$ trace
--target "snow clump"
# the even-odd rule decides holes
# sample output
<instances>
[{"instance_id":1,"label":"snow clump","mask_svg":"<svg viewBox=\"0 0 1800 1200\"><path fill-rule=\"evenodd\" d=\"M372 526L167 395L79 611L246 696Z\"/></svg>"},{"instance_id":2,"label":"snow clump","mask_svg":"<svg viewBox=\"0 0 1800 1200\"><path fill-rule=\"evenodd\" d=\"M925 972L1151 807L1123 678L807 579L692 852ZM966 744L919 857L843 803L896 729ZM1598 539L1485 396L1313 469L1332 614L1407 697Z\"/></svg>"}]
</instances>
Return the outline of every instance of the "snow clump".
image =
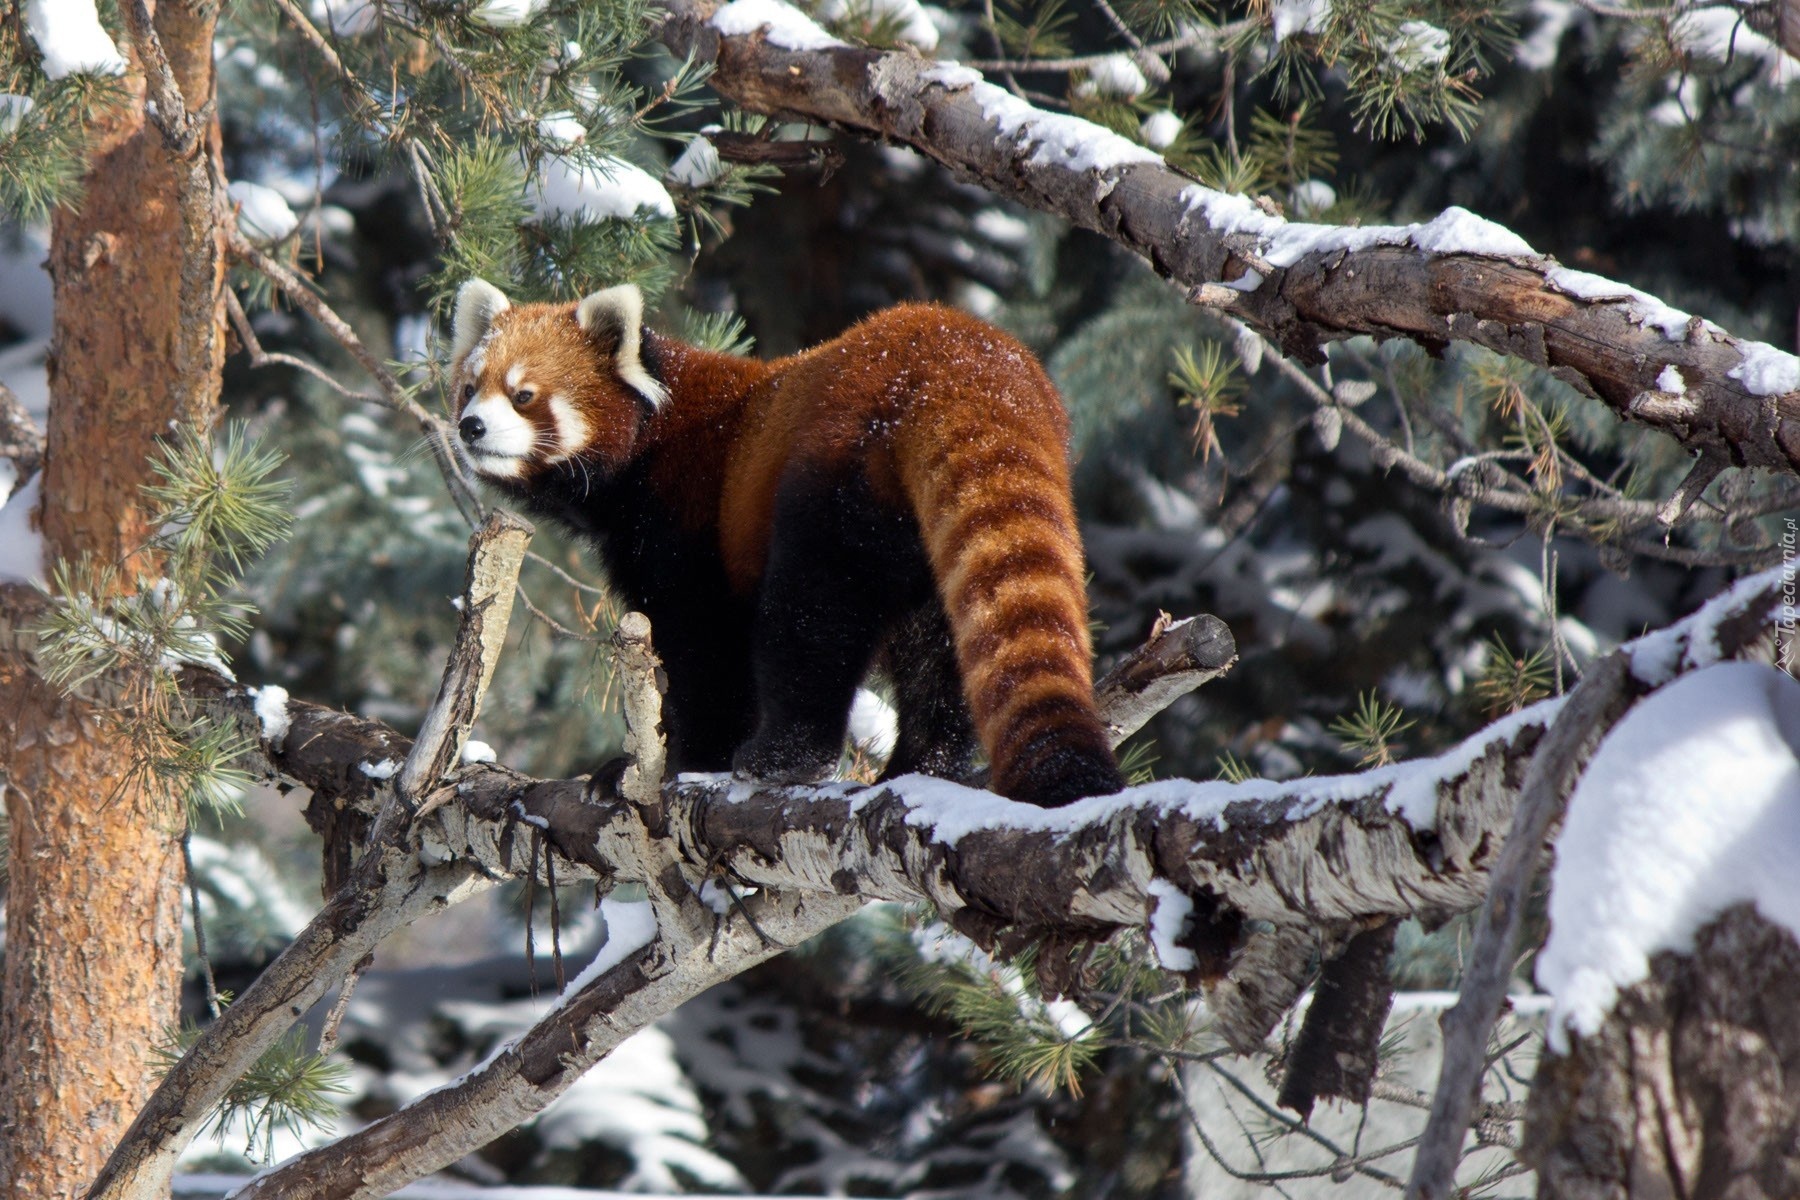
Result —
<instances>
[{"instance_id":1,"label":"snow clump","mask_svg":"<svg viewBox=\"0 0 1800 1200\"><path fill-rule=\"evenodd\" d=\"M1139 66L1124 54L1112 54L1101 59L1090 68L1088 78L1078 87L1078 93L1084 96L1102 96L1129 99L1140 95L1149 89L1149 83Z\"/></svg>"},{"instance_id":2,"label":"snow clump","mask_svg":"<svg viewBox=\"0 0 1800 1200\"><path fill-rule=\"evenodd\" d=\"M258 688L250 688L249 693L254 699L254 712L258 719L264 739L273 745L279 745L291 728L291 716L288 709L289 693L283 688L273 684Z\"/></svg>"},{"instance_id":3,"label":"snow clump","mask_svg":"<svg viewBox=\"0 0 1800 1200\"><path fill-rule=\"evenodd\" d=\"M584 123L570 111L560 110L548 114L539 120L537 127L539 135L548 143L560 149L568 149L585 142L587 131Z\"/></svg>"},{"instance_id":4,"label":"snow clump","mask_svg":"<svg viewBox=\"0 0 1800 1200\"><path fill-rule=\"evenodd\" d=\"M1800 389L1800 359L1763 342L1741 342L1742 357L1738 365L1727 372L1729 376L1742 382L1748 391L1757 395L1784 395Z\"/></svg>"},{"instance_id":5,"label":"snow clump","mask_svg":"<svg viewBox=\"0 0 1800 1200\"><path fill-rule=\"evenodd\" d=\"M830 35L799 10L779 0L732 0L713 15L710 24L723 35L730 36L753 34L762 30L765 41L779 48L795 51L823 49L847 44Z\"/></svg>"},{"instance_id":6,"label":"snow clump","mask_svg":"<svg viewBox=\"0 0 1800 1200\"><path fill-rule=\"evenodd\" d=\"M1646 978L1655 953L1690 951L1697 931L1728 908L1749 902L1766 919L1800 935L1800 893L1792 885L1792 864L1800 851L1800 683L1765 665L1732 662L1703 668L1646 698L1606 736L1575 792L1556 850L1549 909L1552 934L1536 965L1537 980L1557 999L1549 1036L1556 1051L1566 1053L1569 1029L1586 1036L1598 1032L1620 991Z\"/></svg>"},{"instance_id":7,"label":"snow clump","mask_svg":"<svg viewBox=\"0 0 1800 1200\"><path fill-rule=\"evenodd\" d=\"M494 28L511 28L525 24L547 5L548 0L480 0L469 13L470 19L478 23Z\"/></svg>"},{"instance_id":8,"label":"snow clump","mask_svg":"<svg viewBox=\"0 0 1800 1200\"><path fill-rule=\"evenodd\" d=\"M239 225L245 234L258 241L272 242L281 240L293 231L300 221L284 197L274 189L263 185L244 181L232 181L227 188L228 198L237 209Z\"/></svg>"},{"instance_id":9,"label":"snow clump","mask_svg":"<svg viewBox=\"0 0 1800 1200\"><path fill-rule=\"evenodd\" d=\"M725 168L713 143L706 136L697 136L689 143L667 170L666 177L677 185L690 188L698 188L713 183L725 173Z\"/></svg>"},{"instance_id":10,"label":"snow clump","mask_svg":"<svg viewBox=\"0 0 1800 1200\"><path fill-rule=\"evenodd\" d=\"M42 53L44 74L53 81L78 73L121 75L126 69L126 63L99 20L94 0L26 0L25 25Z\"/></svg>"},{"instance_id":11,"label":"snow clump","mask_svg":"<svg viewBox=\"0 0 1800 1200\"><path fill-rule=\"evenodd\" d=\"M1183 125L1182 119L1172 111L1162 110L1151 114L1145 118L1140 127L1140 134L1144 143L1154 149L1163 150L1172 145L1182 131Z\"/></svg>"},{"instance_id":12,"label":"snow clump","mask_svg":"<svg viewBox=\"0 0 1800 1200\"><path fill-rule=\"evenodd\" d=\"M616 157L607 157L580 164L559 158L549 160L535 183L535 206L540 216L570 215L589 220L630 219L644 212L653 217L673 218L676 210L670 195L655 178L636 166Z\"/></svg>"},{"instance_id":13,"label":"snow clump","mask_svg":"<svg viewBox=\"0 0 1800 1200\"><path fill-rule=\"evenodd\" d=\"M1277 43L1297 34L1316 34L1322 32L1330 14L1330 7L1327 0L1274 0L1270 7L1274 38Z\"/></svg>"},{"instance_id":14,"label":"snow clump","mask_svg":"<svg viewBox=\"0 0 1800 1200\"><path fill-rule=\"evenodd\" d=\"M1423 21L1413 20L1400 24L1396 37L1388 41L1382 46L1388 57L1386 65L1395 72L1408 73L1442 67L1449 55L1449 35L1445 30Z\"/></svg>"},{"instance_id":15,"label":"snow clump","mask_svg":"<svg viewBox=\"0 0 1800 1200\"><path fill-rule=\"evenodd\" d=\"M818 16L833 23L840 22L849 17L863 17L872 22L880 22L898 31L894 34L900 42L928 51L935 49L940 35L923 6L916 0L822 0L816 10Z\"/></svg>"},{"instance_id":16,"label":"snow clump","mask_svg":"<svg viewBox=\"0 0 1800 1200\"><path fill-rule=\"evenodd\" d=\"M461 752L460 761L465 764L493 762L497 761L496 753L489 743L475 739L469 739L465 743Z\"/></svg>"}]
</instances>

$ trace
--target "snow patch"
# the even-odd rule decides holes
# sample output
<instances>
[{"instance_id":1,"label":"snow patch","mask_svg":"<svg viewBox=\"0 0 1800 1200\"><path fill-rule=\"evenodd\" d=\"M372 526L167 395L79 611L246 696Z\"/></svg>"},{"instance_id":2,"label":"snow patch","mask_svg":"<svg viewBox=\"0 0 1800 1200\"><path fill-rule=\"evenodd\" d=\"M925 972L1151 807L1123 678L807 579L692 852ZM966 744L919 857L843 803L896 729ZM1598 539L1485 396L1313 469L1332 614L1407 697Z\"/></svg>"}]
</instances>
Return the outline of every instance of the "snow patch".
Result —
<instances>
[{"instance_id":1,"label":"snow patch","mask_svg":"<svg viewBox=\"0 0 1800 1200\"><path fill-rule=\"evenodd\" d=\"M713 143L702 135L691 140L665 173L671 182L684 187L697 188L709 185L724 175L726 170Z\"/></svg>"},{"instance_id":2,"label":"snow patch","mask_svg":"<svg viewBox=\"0 0 1800 1200\"><path fill-rule=\"evenodd\" d=\"M1527 10L1536 21L1529 34L1521 39L1514 53L1514 60L1529 71L1547 71L1556 64L1561 39L1575 19L1577 6L1569 0L1532 0Z\"/></svg>"},{"instance_id":3,"label":"snow patch","mask_svg":"<svg viewBox=\"0 0 1800 1200\"><path fill-rule=\"evenodd\" d=\"M237 209L239 225L250 238L261 241L279 241L293 231L300 221L284 197L273 188L246 181L232 181L227 188L228 198Z\"/></svg>"},{"instance_id":4,"label":"snow patch","mask_svg":"<svg viewBox=\"0 0 1800 1200\"><path fill-rule=\"evenodd\" d=\"M1198 213L1218 235L1246 234L1258 239L1257 255L1277 267L1289 267L1310 253L1337 251L1354 252L1381 245L1412 245L1431 254L1461 253L1500 258L1535 257L1532 247L1516 234L1463 208L1451 206L1429 222L1397 226L1340 226L1288 221L1263 210L1245 196L1220 192L1193 184L1179 193L1189 215Z\"/></svg>"},{"instance_id":5,"label":"snow patch","mask_svg":"<svg viewBox=\"0 0 1800 1200\"><path fill-rule=\"evenodd\" d=\"M556 1003L559 1008L581 992L583 988L650 943L656 937L657 927L651 904L648 900L624 902L607 897L601 901L601 914L607 933L607 939L590 963L571 979Z\"/></svg>"},{"instance_id":6,"label":"snow patch","mask_svg":"<svg viewBox=\"0 0 1800 1200\"><path fill-rule=\"evenodd\" d=\"M865 688L858 688L850 710L848 733L852 742L874 757L884 760L890 756L896 742L898 718L895 709L881 696Z\"/></svg>"},{"instance_id":7,"label":"snow patch","mask_svg":"<svg viewBox=\"0 0 1800 1200\"><path fill-rule=\"evenodd\" d=\"M45 576L42 536L35 525L35 515L40 502L42 475L41 470L24 486L12 492L0 509L0 582L15 582L43 585Z\"/></svg>"},{"instance_id":8,"label":"snow patch","mask_svg":"<svg viewBox=\"0 0 1800 1200\"><path fill-rule=\"evenodd\" d=\"M1151 114L1145 118L1140 127L1140 135L1147 146L1160 151L1172 145L1183 129L1183 121L1175 112L1163 110Z\"/></svg>"},{"instance_id":9,"label":"snow patch","mask_svg":"<svg viewBox=\"0 0 1800 1200\"><path fill-rule=\"evenodd\" d=\"M1549 1033L1553 1049L1566 1053L1569 1029L1586 1036L1598 1032L1619 991L1648 977L1650 957L1661 951L1687 952L1697 931L1724 910L1744 902L1800 938L1800 891L1793 887L1792 864L1800 852L1800 683L1765 665L1726 662L1692 673L1640 702L1605 738L1574 794L1557 846L1550 901L1551 936L1537 963L1537 981L1557 998Z\"/></svg>"},{"instance_id":10,"label":"snow patch","mask_svg":"<svg viewBox=\"0 0 1800 1200\"><path fill-rule=\"evenodd\" d=\"M539 135L549 144L559 149L566 150L585 142L587 134L586 126L574 113L564 110L548 113L539 120L537 127Z\"/></svg>"},{"instance_id":11,"label":"snow patch","mask_svg":"<svg viewBox=\"0 0 1800 1200\"><path fill-rule=\"evenodd\" d=\"M358 763L358 770L368 778L380 781L392 778L403 764L403 760L396 758L385 760L379 763L364 761Z\"/></svg>"},{"instance_id":12,"label":"snow patch","mask_svg":"<svg viewBox=\"0 0 1800 1200\"><path fill-rule=\"evenodd\" d=\"M1297 34L1317 34L1322 32L1330 15L1330 6L1327 0L1275 0L1269 8L1274 38L1277 43Z\"/></svg>"},{"instance_id":13,"label":"snow patch","mask_svg":"<svg viewBox=\"0 0 1800 1200\"><path fill-rule=\"evenodd\" d=\"M312 0L311 15L314 22L327 25L334 34L341 36L355 36L368 32L378 24L378 13L374 0Z\"/></svg>"},{"instance_id":14,"label":"snow patch","mask_svg":"<svg viewBox=\"0 0 1800 1200\"><path fill-rule=\"evenodd\" d=\"M1671 363L1663 367L1656 380L1656 386L1659 390L1677 395L1682 395L1686 393L1686 384L1678 368Z\"/></svg>"},{"instance_id":15,"label":"snow patch","mask_svg":"<svg viewBox=\"0 0 1800 1200\"><path fill-rule=\"evenodd\" d=\"M54 81L76 73L119 75L125 72L127 64L99 20L94 0L27 0L25 7L25 25L41 51L45 76Z\"/></svg>"},{"instance_id":16,"label":"snow patch","mask_svg":"<svg viewBox=\"0 0 1800 1200\"><path fill-rule=\"evenodd\" d=\"M984 82L983 76L975 70L954 62L942 61L934 64L920 73L920 79L924 82L937 84L949 92L968 89Z\"/></svg>"},{"instance_id":17,"label":"snow patch","mask_svg":"<svg viewBox=\"0 0 1800 1200\"><path fill-rule=\"evenodd\" d=\"M1152 879L1147 889L1153 904L1148 925L1149 937L1158 959L1165 969L1177 972L1191 971L1198 966L1197 956L1193 950L1177 944L1189 925L1193 907L1192 899L1167 880Z\"/></svg>"},{"instance_id":18,"label":"snow patch","mask_svg":"<svg viewBox=\"0 0 1800 1200\"><path fill-rule=\"evenodd\" d=\"M1000 138L1011 141L1014 154L1029 154L1028 163L1039 166L1056 165L1078 172L1095 171L1103 176L1096 184L1096 198L1103 198L1112 191L1113 181L1104 175L1132 165L1163 162L1155 152L1105 128L1077 117L1046 112L1000 87L982 81L977 73L953 64L941 64L922 73L921 77L955 91L967 87L981 107L984 118L996 125Z\"/></svg>"},{"instance_id":19,"label":"snow patch","mask_svg":"<svg viewBox=\"0 0 1800 1200\"><path fill-rule=\"evenodd\" d=\"M848 45L829 34L799 10L779 0L732 0L713 15L710 24L722 34L728 36L755 34L760 30L768 44L792 51L816 50Z\"/></svg>"},{"instance_id":20,"label":"snow patch","mask_svg":"<svg viewBox=\"0 0 1800 1200\"><path fill-rule=\"evenodd\" d=\"M35 107L34 101L28 96L9 93L0 93L0 135L10 135L16 132L20 125Z\"/></svg>"},{"instance_id":21,"label":"snow patch","mask_svg":"<svg viewBox=\"0 0 1800 1200\"><path fill-rule=\"evenodd\" d=\"M1088 77L1077 90L1083 96L1101 96L1131 99L1149 90L1149 82L1140 67L1125 54L1111 54L1103 58L1089 68Z\"/></svg>"},{"instance_id":22,"label":"snow patch","mask_svg":"<svg viewBox=\"0 0 1800 1200\"><path fill-rule=\"evenodd\" d=\"M1800 358L1764 343L1747 341L1740 343L1742 357L1738 365L1727 372L1728 376L1742 382L1748 391L1756 395L1784 395L1800 389Z\"/></svg>"},{"instance_id":23,"label":"snow patch","mask_svg":"<svg viewBox=\"0 0 1800 1200\"><path fill-rule=\"evenodd\" d=\"M1742 9L1736 5L1691 8L1675 17L1669 24L1670 37L1675 46L1695 57L1721 63L1760 59L1768 67L1765 81L1778 88L1785 88L1800 77L1800 62L1746 23Z\"/></svg>"},{"instance_id":24,"label":"snow patch","mask_svg":"<svg viewBox=\"0 0 1800 1200\"><path fill-rule=\"evenodd\" d=\"M676 210L670 195L655 178L636 166L613 156L580 163L557 157L549 160L534 183L535 206L540 216L574 216L584 220L631 219L645 213L652 217L673 218Z\"/></svg>"},{"instance_id":25,"label":"snow patch","mask_svg":"<svg viewBox=\"0 0 1800 1200\"><path fill-rule=\"evenodd\" d=\"M940 34L925 9L917 0L822 0L815 11L826 21L839 22L852 15L886 23L897 30L896 39L925 51L936 49Z\"/></svg>"},{"instance_id":26,"label":"snow patch","mask_svg":"<svg viewBox=\"0 0 1800 1200\"><path fill-rule=\"evenodd\" d=\"M494 28L511 28L525 24L547 5L548 0L481 0L469 13L470 20Z\"/></svg>"},{"instance_id":27,"label":"snow patch","mask_svg":"<svg viewBox=\"0 0 1800 1200\"><path fill-rule=\"evenodd\" d=\"M1590 273L1556 267L1546 273L1546 282L1552 287L1569 295L1593 302L1620 300L1628 301L1626 313L1629 319L1640 326L1658 329L1668 340L1677 341L1683 340L1692 317L1688 313L1674 308L1655 297L1624 284ZM1706 328L1717 330L1709 321Z\"/></svg>"},{"instance_id":28,"label":"snow patch","mask_svg":"<svg viewBox=\"0 0 1800 1200\"><path fill-rule=\"evenodd\" d=\"M254 712L258 719L264 739L273 745L279 746L291 727L291 717L288 709L289 693L283 688L274 684L249 689L249 695L254 698Z\"/></svg>"},{"instance_id":29,"label":"snow patch","mask_svg":"<svg viewBox=\"0 0 1800 1200\"><path fill-rule=\"evenodd\" d=\"M475 739L469 739L464 744L460 757L460 761L465 764L492 762L497 761L497 756L493 748L486 742Z\"/></svg>"}]
</instances>

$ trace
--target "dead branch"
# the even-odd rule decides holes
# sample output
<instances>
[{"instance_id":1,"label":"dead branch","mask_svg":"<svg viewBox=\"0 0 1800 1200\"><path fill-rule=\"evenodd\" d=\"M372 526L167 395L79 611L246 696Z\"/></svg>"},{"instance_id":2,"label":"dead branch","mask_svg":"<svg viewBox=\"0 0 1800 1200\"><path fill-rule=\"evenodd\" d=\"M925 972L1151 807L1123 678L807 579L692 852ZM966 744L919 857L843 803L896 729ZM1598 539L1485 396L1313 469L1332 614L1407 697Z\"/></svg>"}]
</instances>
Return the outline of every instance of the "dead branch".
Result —
<instances>
[{"instance_id":1,"label":"dead branch","mask_svg":"<svg viewBox=\"0 0 1800 1200\"><path fill-rule=\"evenodd\" d=\"M1787 378L1790 359L1616 283L1565 270L1510 232L1455 209L1427 226L1341 231L1280 221L1239 198L1202 188L1143 150L1079 120L1030 108L953 64L839 44L806 51L786 51L753 32L724 36L711 23L713 0L673 0L659 37L677 53L715 64L710 85L744 109L794 118L912 147L1001 196L1063 217L1133 250L1201 303L1227 311L1303 361L1322 361L1321 346L1356 335L1405 336L1428 346L1463 340L1543 367L1624 417L1655 427L1697 454L1721 455L1733 464L1800 474L1800 391L1780 391L1770 378ZM1114 165L1081 169L1056 148L1079 143L1114 159ZM1658 386L1666 368L1677 371L1685 390L1673 397Z\"/></svg>"}]
</instances>

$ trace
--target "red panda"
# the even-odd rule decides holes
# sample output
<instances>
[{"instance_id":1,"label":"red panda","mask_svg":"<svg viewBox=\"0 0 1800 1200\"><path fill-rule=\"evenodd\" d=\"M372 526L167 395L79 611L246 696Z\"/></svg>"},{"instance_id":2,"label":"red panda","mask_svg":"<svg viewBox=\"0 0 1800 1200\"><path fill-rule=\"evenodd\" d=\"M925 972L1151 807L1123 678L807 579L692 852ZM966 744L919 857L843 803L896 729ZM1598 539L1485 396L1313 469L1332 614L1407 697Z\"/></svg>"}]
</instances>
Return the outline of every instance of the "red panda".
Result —
<instances>
[{"instance_id":1,"label":"red panda","mask_svg":"<svg viewBox=\"0 0 1800 1200\"><path fill-rule=\"evenodd\" d=\"M886 778L917 771L953 778L968 773L978 741L992 763L992 789L1009 798L1049 807L1124 787L1093 698L1083 559L1069 488L1066 415L1059 394L1031 353L1007 334L955 309L910 303L875 313L836 339L791 357L765 362L703 350L645 329L641 293L629 284L596 292L574 305L513 304L478 279L460 289L454 317L453 364L461 449L477 473L532 513L556 519L594 541L614 589L650 618L669 679L665 709L672 767L799 783L827 777L838 759L855 690L872 667L884 667L897 693L898 731Z\"/></svg>"}]
</instances>

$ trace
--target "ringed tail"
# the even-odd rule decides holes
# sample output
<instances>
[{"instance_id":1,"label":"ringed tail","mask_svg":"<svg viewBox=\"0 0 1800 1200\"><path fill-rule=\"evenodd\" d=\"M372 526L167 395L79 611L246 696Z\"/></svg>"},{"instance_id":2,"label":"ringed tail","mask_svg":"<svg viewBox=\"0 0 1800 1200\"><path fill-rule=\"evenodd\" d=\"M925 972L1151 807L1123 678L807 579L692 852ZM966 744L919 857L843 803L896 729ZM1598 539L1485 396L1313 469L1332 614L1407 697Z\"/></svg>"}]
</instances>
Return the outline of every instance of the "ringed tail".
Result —
<instances>
[{"instance_id":1,"label":"ringed tail","mask_svg":"<svg viewBox=\"0 0 1800 1200\"><path fill-rule=\"evenodd\" d=\"M1121 790L1125 785L1094 703L1084 564L1061 437L1015 440L996 436L992 428L932 440L931 461L903 474L951 629L965 697L977 733L992 762L991 790L1009 798L1048 807ZM1048 398L1061 422L1060 402L1051 391Z\"/></svg>"}]
</instances>

